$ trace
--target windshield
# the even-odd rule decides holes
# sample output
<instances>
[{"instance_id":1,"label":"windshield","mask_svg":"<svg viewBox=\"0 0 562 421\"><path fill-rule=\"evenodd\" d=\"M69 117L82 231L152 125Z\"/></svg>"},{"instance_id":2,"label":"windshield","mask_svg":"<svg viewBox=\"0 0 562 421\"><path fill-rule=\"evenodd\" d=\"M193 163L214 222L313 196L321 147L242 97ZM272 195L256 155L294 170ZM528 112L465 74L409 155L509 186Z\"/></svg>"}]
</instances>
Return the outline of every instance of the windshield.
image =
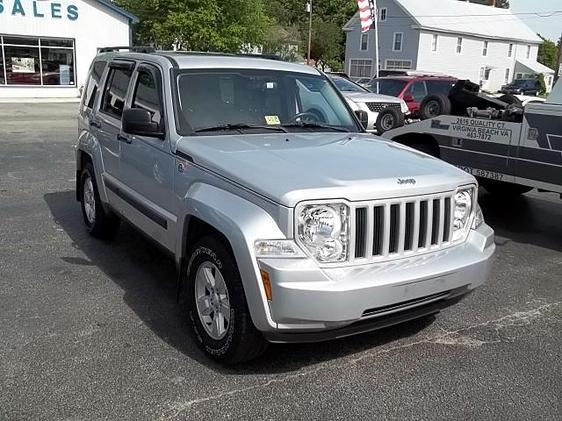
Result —
<instances>
[{"instance_id":1,"label":"windshield","mask_svg":"<svg viewBox=\"0 0 562 421\"><path fill-rule=\"evenodd\" d=\"M341 77L335 76L330 76L331 79L339 90L342 92L367 92L365 91L367 90L362 87L351 81Z\"/></svg>"},{"instance_id":2,"label":"windshield","mask_svg":"<svg viewBox=\"0 0 562 421\"><path fill-rule=\"evenodd\" d=\"M204 70L181 71L177 73L177 85L178 103L175 111L181 135L201 134L231 134L235 131L240 132L256 133L296 131L361 131L355 119L331 84L324 76L269 70L247 69Z\"/></svg>"},{"instance_id":3,"label":"windshield","mask_svg":"<svg viewBox=\"0 0 562 421\"><path fill-rule=\"evenodd\" d=\"M407 83L406 81L393 79L374 79L367 86L368 89L375 93L392 96L398 96L402 90L403 90Z\"/></svg>"}]
</instances>

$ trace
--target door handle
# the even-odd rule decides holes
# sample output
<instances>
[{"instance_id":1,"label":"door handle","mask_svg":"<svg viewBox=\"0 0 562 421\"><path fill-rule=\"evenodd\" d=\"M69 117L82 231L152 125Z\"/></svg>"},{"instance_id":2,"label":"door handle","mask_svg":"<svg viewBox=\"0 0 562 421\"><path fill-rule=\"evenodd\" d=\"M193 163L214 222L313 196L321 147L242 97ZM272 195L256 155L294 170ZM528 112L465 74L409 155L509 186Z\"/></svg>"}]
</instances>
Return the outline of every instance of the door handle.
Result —
<instances>
[{"instance_id":1,"label":"door handle","mask_svg":"<svg viewBox=\"0 0 562 421\"><path fill-rule=\"evenodd\" d=\"M102 126L100 122L95 120L90 120L89 123L90 126L93 127L100 129L101 129Z\"/></svg>"},{"instance_id":2,"label":"door handle","mask_svg":"<svg viewBox=\"0 0 562 421\"><path fill-rule=\"evenodd\" d=\"M131 144L132 142L132 138L128 136L120 134L117 134L117 140L121 142L128 143L126 144Z\"/></svg>"}]
</instances>

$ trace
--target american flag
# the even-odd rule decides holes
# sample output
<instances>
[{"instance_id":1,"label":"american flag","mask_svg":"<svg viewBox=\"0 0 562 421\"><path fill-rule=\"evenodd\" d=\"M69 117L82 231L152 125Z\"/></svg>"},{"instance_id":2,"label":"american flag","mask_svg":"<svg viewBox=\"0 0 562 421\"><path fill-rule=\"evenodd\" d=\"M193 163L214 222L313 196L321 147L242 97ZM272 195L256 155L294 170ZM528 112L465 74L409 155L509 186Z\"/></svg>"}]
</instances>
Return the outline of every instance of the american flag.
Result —
<instances>
[{"instance_id":1,"label":"american flag","mask_svg":"<svg viewBox=\"0 0 562 421\"><path fill-rule=\"evenodd\" d=\"M361 32L367 32L371 27L375 18L376 14L374 0L357 0L361 25Z\"/></svg>"}]
</instances>

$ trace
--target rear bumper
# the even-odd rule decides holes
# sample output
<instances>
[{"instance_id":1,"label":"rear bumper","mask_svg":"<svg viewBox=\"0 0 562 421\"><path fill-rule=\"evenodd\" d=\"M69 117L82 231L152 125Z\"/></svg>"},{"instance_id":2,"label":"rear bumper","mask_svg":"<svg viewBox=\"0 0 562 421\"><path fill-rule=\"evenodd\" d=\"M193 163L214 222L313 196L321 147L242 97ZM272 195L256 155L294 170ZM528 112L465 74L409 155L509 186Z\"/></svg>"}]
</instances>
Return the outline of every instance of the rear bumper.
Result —
<instances>
[{"instance_id":1,"label":"rear bumper","mask_svg":"<svg viewBox=\"0 0 562 421\"><path fill-rule=\"evenodd\" d=\"M373 264L339 268L321 269L309 259L264 259L259 261L260 269L267 271L271 279L273 300L268 304L275 325L263 332L266 338L273 342L311 341L341 337L375 329L436 312L458 301L462 297L487 280L490 271L492 258L495 248L492 229L484 224L480 228L471 231L465 243L439 252Z\"/></svg>"}]
</instances>

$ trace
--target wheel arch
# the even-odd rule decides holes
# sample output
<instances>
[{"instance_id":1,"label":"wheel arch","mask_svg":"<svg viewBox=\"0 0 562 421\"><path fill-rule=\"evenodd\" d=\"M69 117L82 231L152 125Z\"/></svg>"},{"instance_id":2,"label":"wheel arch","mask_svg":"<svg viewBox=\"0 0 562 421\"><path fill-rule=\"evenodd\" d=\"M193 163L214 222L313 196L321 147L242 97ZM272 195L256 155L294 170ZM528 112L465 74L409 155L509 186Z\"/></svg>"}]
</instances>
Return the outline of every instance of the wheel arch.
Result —
<instances>
[{"instance_id":1,"label":"wheel arch","mask_svg":"<svg viewBox=\"0 0 562 421\"><path fill-rule=\"evenodd\" d=\"M254 251L254 242L259 239L284 239L285 237L271 216L263 208L241 197L212 185L196 183L189 190L184 199L185 209L181 231L182 235L178 236L177 253L178 266L183 271L187 270L190 246L203 236L208 235L216 235L222 240L231 252L240 273L251 317L256 327L260 330L269 330L275 326L271 316Z\"/></svg>"}]
</instances>

